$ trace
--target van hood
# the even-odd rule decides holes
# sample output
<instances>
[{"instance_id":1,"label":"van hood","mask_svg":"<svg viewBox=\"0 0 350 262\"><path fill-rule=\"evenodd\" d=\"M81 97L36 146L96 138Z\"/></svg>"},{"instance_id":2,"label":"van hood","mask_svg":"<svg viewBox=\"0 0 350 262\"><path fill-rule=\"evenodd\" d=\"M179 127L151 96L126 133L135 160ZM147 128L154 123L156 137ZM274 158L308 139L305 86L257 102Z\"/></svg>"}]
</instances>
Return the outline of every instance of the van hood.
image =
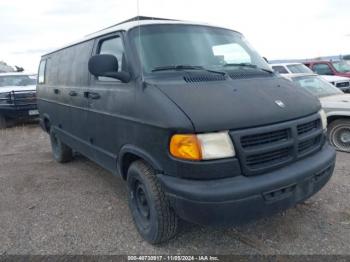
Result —
<instances>
[{"instance_id":1,"label":"van hood","mask_svg":"<svg viewBox=\"0 0 350 262\"><path fill-rule=\"evenodd\" d=\"M183 80L169 81L169 79L163 81L159 80L152 83L157 87L179 106L190 119L194 126L196 132L204 132L245 128L271 124L299 118L318 112L320 108L319 100L311 94L296 87L294 83L282 77L268 77L268 78L215 81L191 83L187 83ZM278 105L280 100L283 106Z\"/></svg>"},{"instance_id":2,"label":"van hood","mask_svg":"<svg viewBox=\"0 0 350 262\"><path fill-rule=\"evenodd\" d=\"M0 89L0 93L10 92L15 91L36 91L36 86L34 85L28 85L26 86L1 86Z\"/></svg>"},{"instance_id":3,"label":"van hood","mask_svg":"<svg viewBox=\"0 0 350 262\"><path fill-rule=\"evenodd\" d=\"M348 94L340 94L338 95L329 96L325 97L321 97L320 100L323 108L327 109L331 109L335 110L344 109L350 110L350 95Z\"/></svg>"}]
</instances>

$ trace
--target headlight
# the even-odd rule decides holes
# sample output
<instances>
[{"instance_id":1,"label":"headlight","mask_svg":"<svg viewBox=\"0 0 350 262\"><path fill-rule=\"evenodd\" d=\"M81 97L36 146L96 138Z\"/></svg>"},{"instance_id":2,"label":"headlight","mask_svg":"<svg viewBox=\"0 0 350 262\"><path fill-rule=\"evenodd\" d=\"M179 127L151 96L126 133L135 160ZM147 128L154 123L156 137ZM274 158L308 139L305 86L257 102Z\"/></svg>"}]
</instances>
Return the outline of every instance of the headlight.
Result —
<instances>
[{"instance_id":1,"label":"headlight","mask_svg":"<svg viewBox=\"0 0 350 262\"><path fill-rule=\"evenodd\" d=\"M319 112L320 118L321 118L322 126L324 130L327 129L327 116L324 110L322 108Z\"/></svg>"},{"instance_id":2,"label":"headlight","mask_svg":"<svg viewBox=\"0 0 350 262\"><path fill-rule=\"evenodd\" d=\"M9 98L9 93L0 93L0 104L1 104L3 105L8 104Z\"/></svg>"},{"instance_id":3,"label":"headlight","mask_svg":"<svg viewBox=\"0 0 350 262\"><path fill-rule=\"evenodd\" d=\"M196 135L194 134L177 134L172 137L170 143L170 151L171 155L177 158L185 159L190 160L205 160L226 158L235 156L235 151L230 137L227 131L223 132L201 134Z\"/></svg>"}]
</instances>

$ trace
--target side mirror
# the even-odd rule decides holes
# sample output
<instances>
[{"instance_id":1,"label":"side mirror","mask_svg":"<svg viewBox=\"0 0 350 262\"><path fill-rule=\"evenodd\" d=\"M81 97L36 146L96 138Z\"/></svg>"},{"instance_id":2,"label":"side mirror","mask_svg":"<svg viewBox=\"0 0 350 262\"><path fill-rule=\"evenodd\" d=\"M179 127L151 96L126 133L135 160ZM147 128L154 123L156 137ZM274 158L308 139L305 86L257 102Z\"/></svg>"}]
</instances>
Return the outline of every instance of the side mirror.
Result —
<instances>
[{"instance_id":1,"label":"side mirror","mask_svg":"<svg viewBox=\"0 0 350 262\"><path fill-rule=\"evenodd\" d=\"M126 72L118 72L118 60L115 56L107 54L99 54L101 55L96 55L92 56L89 60L88 65L89 72L93 75L97 77L101 76L102 77L109 77L113 78L118 79L125 83L130 81L130 74Z\"/></svg>"}]
</instances>

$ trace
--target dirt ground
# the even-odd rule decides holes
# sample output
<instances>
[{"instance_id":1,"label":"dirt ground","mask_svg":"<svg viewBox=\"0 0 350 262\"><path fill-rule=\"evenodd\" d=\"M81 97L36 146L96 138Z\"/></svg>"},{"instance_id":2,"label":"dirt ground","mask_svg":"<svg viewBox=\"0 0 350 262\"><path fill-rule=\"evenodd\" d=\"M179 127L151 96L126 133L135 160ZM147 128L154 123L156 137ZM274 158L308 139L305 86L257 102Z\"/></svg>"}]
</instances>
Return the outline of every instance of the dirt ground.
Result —
<instances>
[{"instance_id":1,"label":"dirt ground","mask_svg":"<svg viewBox=\"0 0 350 262\"><path fill-rule=\"evenodd\" d=\"M277 215L234 228L204 227L185 223L177 237L165 244L158 246L152 246L141 239L134 226L127 205L125 183L118 177L114 177L108 172L81 156L76 157L72 162L62 165L53 161L48 137L36 124L15 127L0 131L0 254L173 254L326 254L350 254L350 154L338 153L335 173L330 181L321 191L306 202Z\"/></svg>"}]
</instances>

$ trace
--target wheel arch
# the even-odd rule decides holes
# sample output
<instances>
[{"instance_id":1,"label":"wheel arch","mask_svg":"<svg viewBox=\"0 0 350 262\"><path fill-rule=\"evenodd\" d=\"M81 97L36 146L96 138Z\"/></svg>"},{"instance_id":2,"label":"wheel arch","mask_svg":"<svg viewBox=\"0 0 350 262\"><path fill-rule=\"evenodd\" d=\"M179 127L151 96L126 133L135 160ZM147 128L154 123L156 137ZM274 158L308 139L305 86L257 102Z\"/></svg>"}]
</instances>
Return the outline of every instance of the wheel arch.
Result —
<instances>
[{"instance_id":1,"label":"wheel arch","mask_svg":"<svg viewBox=\"0 0 350 262\"><path fill-rule=\"evenodd\" d=\"M127 176L127 173L128 169L132 163L133 162L137 160L143 160L146 162L158 173L162 172L162 170L161 166L157 160L144 150L133 145L124 145L121 149L118 156L118 170L123 179L126 180Z\"/></svg>"},{"instance_id":2,"label":"wheel arch","mask_svg":"<svg viewBox=\"0 0 350 262\"><path fill-rule=\"evenodd\" d=\"M42 118L40 122L42 129L48 133L50 132L51 126L51 121L49 116L47 115L49 114L43 114Z\"/></svg>"},{"instance_id":3,"label":"wheel arch","mask_svg":"<svg viewBox=\"0 0 350 262\"><path fill-rule=\"evenodd\" d=\"M334 115L329 115L327 116L327 120L328 124L329 124L335 121L335 120L344 119L350 120L350 115L346 114L332 114Z\"/></svg>"}]
</instances>

